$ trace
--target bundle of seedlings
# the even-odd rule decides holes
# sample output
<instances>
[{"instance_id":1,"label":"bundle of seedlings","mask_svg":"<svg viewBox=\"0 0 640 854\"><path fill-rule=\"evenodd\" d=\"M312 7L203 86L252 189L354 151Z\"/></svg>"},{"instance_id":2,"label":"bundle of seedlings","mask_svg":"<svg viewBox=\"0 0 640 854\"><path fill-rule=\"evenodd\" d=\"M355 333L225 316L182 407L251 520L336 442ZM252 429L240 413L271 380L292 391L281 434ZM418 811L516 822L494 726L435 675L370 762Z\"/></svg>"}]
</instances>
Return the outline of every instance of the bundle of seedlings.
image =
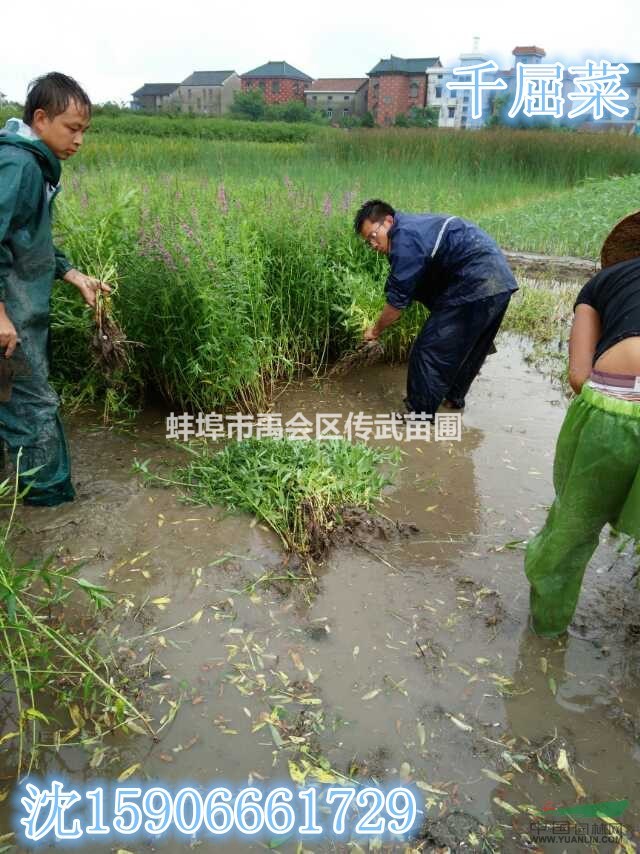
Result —
<instances>
[{"instance_id":1,"label":"bundle of seedlings","mask_svg":"<svg viewBox=\"0 0 640 854\"><path fill-rule=\"evenodd\" d=\"M96 296L96 302L94 314L95 330L91 342L92 351L97 365L102 365L110 377L116 371L130 367L131 361L129 348L134 342L129 341L113 315L110 295L97 291ZM106 281L115 281L115 275L110 278L105 278Z\"/></svg>"},{"instance_id":2,"label":"bundle of seedlings","mask_svg":"<svg viewBox=\"0 0 640 854\"><path fill-rule=\"evenodd\" d=\"M197 504L221 505L231 511L244 511L252 513L276 532L286 550L302 556L321 557L330 546L333 532L339 527L342 512L351 507L371 509L391 479L377 469L384 463L398 463L399 452L370 447L365 444L336 439L330 441L265 438L230 442L223 450L213 453L207 446L200 449L185 448L194 456L188 466L178 469L173 478L165 478L149 473L143 463L137 467L152 482L181 486L187 501Z\"/></svg>"}]
</instances>

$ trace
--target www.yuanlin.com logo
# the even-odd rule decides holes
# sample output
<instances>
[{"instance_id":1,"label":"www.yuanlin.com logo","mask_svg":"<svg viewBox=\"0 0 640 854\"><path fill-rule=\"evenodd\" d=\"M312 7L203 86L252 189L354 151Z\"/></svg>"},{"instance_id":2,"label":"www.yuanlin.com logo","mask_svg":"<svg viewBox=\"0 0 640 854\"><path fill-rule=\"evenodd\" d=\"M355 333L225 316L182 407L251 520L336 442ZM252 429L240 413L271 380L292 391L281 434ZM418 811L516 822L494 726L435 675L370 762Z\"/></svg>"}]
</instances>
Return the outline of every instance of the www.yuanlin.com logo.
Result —
<instances>
[{"instance_id":1,"label":"www.yuanlin.com logo","mask_svg":"<svg viewBox=\"0 0 640 854\"><path fill-rule=\"evenodd\" d=\"M628 807L629 803L627 799L615 801L601 802L590 804L580 804L568 807L555 807L550 802L544 805L540 816L530 822L529 832L538 843L593 844L613 843L622 845L626 839L627 829L617 821Z\"/></svg>"}]
</instances>

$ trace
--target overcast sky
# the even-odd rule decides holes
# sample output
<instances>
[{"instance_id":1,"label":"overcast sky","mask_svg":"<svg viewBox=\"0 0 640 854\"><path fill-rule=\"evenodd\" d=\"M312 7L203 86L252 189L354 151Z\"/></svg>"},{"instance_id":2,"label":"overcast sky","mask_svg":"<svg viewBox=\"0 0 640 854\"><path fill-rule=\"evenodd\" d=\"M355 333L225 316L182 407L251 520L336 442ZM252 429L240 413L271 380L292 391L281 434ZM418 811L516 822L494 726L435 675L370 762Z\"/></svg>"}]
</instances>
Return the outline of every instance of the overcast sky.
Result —
<instances>
[{"instance_id":1,"label":"overcast sky","mask_svg":"<svg viewBox=\"0 0 640 854\"><path fill-rule=\"evenodd\" d=\"M234 69L241 74L270 60L285 60L312 77L364 76L380 58L393 54L404 57L439 56L444 65L453 65L461 52L470 52L474 35L480 38L480 51L504 67L510 67L514 45L539 45L547 51L547 60L573 61L585 58L640 61L640 0L611 0L605 3L590 1L536 0L532 3L491 0L454 0L434 3L427 0L363 0L351 3L340 0L324 0L320 2L237 0L182 0L178 3L143 0L111 0L107 4L73 0L53 6L40 0L19 3L3 0L0 15L0 89L9 99L23 101L29 79L53 69L75 76L96 103L112 100L129 102L133 91L146 82L180 82L194 70Z\"/></svg>"}]
</instances>

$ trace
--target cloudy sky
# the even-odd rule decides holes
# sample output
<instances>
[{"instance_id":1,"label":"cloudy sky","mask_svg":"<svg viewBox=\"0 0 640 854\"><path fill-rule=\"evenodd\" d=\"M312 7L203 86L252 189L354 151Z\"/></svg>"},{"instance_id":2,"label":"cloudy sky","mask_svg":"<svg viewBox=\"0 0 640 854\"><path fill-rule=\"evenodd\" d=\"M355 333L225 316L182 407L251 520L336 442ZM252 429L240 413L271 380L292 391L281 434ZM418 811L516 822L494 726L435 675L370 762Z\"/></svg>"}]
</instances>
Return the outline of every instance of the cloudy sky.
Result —
<instances>
[{"instance_id":1,"label":"cloudy sky","mask_svg":"<svg viewBox=\"0 0 640 854\"><path fill-rule=\"evenodd\" d=\"M479 37L481 51L504 67L510 67L513 46L537 44L547 50L547 59L571 62L586 58L640 61L640 0L610 0L604 3L587 0L537 0L533 3L490 0L454 0L445 3L421 0L365 0L350 3L338 0L307 3L296 0L223 0L183 0L177 3L142 0L112 0L100 3L72 0L53 6L40 0L18 3L5 1L1 12L0 89L10 99L23 101L28 80L44 72L57 69L78 78L96 104L109 100L129 102L132 92L146 82L179 82L194 70L234 69L241 74L267 61L284 59L314 78L330 76L364 76L380 58L393 54L406 57L439 56L444 65L453 65L461 52L470 52L474 35Z\"/></svg>"}]
</instances>

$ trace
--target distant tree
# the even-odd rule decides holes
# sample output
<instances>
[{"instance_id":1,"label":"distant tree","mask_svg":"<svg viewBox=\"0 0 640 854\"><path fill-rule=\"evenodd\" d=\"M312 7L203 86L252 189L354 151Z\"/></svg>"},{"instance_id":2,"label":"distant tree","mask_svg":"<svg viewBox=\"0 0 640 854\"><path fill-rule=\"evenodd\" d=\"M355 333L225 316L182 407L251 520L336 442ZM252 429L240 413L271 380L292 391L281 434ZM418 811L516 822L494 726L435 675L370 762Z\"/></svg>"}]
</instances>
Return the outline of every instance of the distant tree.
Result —
<instances>
[{"instance_id":1,"label":"distant tree","mask_svg":"<svg viewBox=\"0 0 640 854\"><path fill-rule=\"evenodd\" d=\"M406 128L410 126L409 117L405 114L401 113L396 116L394 122L394 126Z\"/></svg>"},{"instance_id":2,"label":"distant tree","mask_svg":"<svg viewBox=\"0 0 640 854\"><path fill-rule=\"evenodd\" d=\"M489 128L494 127L502 127L506 125L507 106L510 96L508 95L495 95L492 100L491 105L491 114L484 125Z\"/></svg>"},{"instance_id":3,"label":"distant tree","mask_svg":"<svg viewBox=\"0 0 640 854\"><path fill-rule=\"evenodd\" d=\"M230 115L235 118L256 121L263 119L265 115L266 106L263 92L259 89L252 89L245 92L234 92L234 99L229 108Z\"/></svg>"},{"instance_id":4,"label":"distant tree","mask_svg":"<svg viewBox=\"0 0 640 854\"><path fill-rule=\"evenodd\" d=\"M268 120L291 122L307 122L313 120L313 111L308 108L302 101L296 100L292 100L287 102L279 104L266 105L264 118Z\"/></svg>"},{"instance_id":5,"label":"distant tree","mask_svg":"<svg viewBox=\"0 0 640 854\"><path fill-rule=\"evenodd\" d=\"M369 110L362 116L361 123L361 127L371 128L375 127L375 122L373 114Z\"/></svg>"},{"instance_id":6,"label":"distant tree","mask_svg":"<svg viewBox=\"0 0 640 854\"><path fill-rule=\"evenodd\" d=\"M420 127L422 128L437 127L440 114L440 107L434 106L427 106L423 108L412 107L407 116L407 126L412 127Z\"/></svg>"}]
</instances>

